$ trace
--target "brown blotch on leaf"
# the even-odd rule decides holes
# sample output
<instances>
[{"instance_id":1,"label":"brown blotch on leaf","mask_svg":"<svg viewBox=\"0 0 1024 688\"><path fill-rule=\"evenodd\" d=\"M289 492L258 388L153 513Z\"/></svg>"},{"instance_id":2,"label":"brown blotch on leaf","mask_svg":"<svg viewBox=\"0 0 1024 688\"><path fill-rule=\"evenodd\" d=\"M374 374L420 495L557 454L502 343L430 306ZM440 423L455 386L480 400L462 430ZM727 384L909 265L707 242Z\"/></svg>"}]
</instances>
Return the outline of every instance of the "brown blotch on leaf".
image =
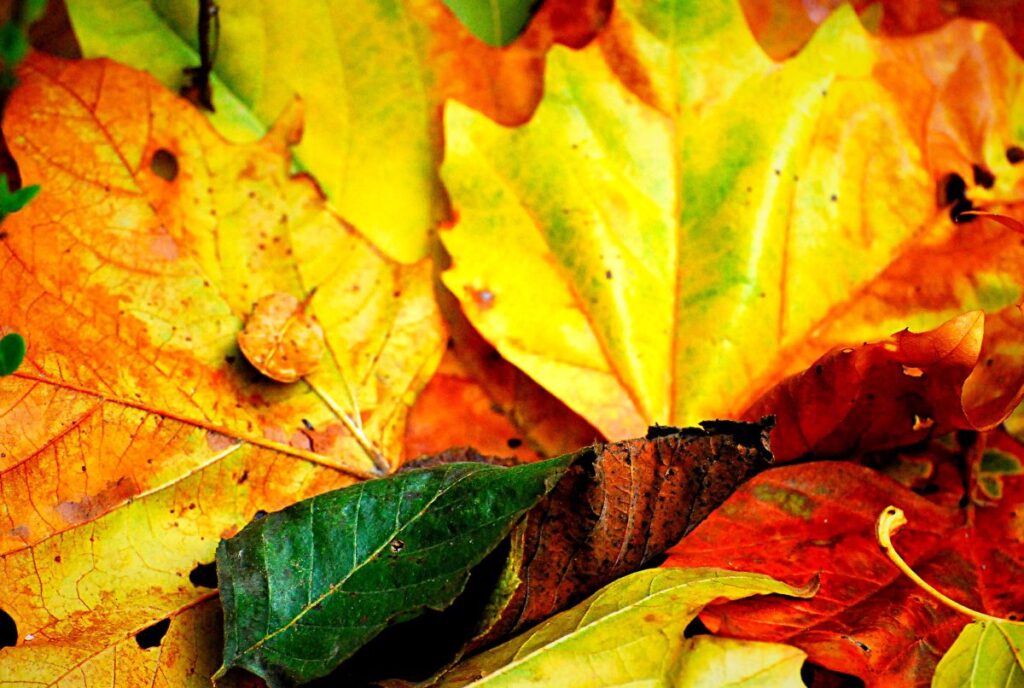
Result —
<instances>
[{"instance_id":1,"label":"brown blotch on leaf","mask_svg":"<svg viewBox=\"0 0 1024 688\"><path fill-rule=\"evenodd\" d=\"M239 347L249 362L264 375L278 382L291 383L312 372L318 367L325 348L323 330L313 316L306 313L309 297L302 303L293 294L275 293L264 297L257 303L238 338Z\"/></svg>"}]
</instances>

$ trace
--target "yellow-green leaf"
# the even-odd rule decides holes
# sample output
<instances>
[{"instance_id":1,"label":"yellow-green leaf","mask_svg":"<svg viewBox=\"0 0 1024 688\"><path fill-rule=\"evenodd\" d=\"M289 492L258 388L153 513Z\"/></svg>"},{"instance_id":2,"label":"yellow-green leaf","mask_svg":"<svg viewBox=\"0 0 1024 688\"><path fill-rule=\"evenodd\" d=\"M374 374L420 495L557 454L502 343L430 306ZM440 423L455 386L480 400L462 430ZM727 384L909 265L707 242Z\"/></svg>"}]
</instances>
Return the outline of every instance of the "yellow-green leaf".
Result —
<instances>
[{"instance_id":1,"label":"yellow-green leaf","mask_svg":"<svg viewBox=\"0 0 1024 688\"><path fill-rule=\"evenodd\" d=\"M800 672L807 653L794 647L782 644L741 640L704 635L700 635L683 641L678 668L670 685L676 688L720 688L724 686L731 688L805 688Z\"/></svg>"},{"instance_id":2,"label":"yellow-green leaf","mask_svg":"<svg viewBox=\"0 0 1024 688\"><path fill-rule=\"evenodd\" d=\"M435 171L438 137L432 115L435 106L431 94L433 76L425 65L428 31L407 3L394 0L281 3L267 1L219 0L220 35L213 75L214 114L210 118L220 131L231 138L253 138L274 122L297 94L303 100L307 114L302 140L296 150L297 162L315 176L336 209L386 253L408 263L426 255L428 232L438 217L440 196ZM124 0L117 2L69 0L67 4L76 35L86 56L108 56L151 72L172 90L183 85L183 68L198 65L196 18L199 3L192 0Z\"/></svg>"},{"instance_id":3,"label":"yellow-green leaf","mask_svg":"<svg viewBox=\"0 0 1024 688\"><path fill-rule=\"evenodd\" d=\"M1000 686L1004 688L1019 688L1024 686L1024 624L977 621L967 625L954 643L939 662L932 683L933 688L986 688L990 686Z\"/></svg>"},{"instance_id":4,"label":"yellow-green leaf","mask_svg":"<svg viewBox=\"0 0 1024 688\"><path fill-rule=\"evenodd\" d=\"M770 60L757 45L736 2L622 0L607 30L584 51L553 50L549 57L545 99L528 125L508 130L455 103L447 106L443 177L460 220L441 236L454 261L444 279L478 330L505 356L611 438L632 437L654 422L688 426L702 418L737 415L763 390L838 342L875 338L910 325L927 328L971 307L998 308L1018 301L1019 255L1003 254L1001 266L962 258L981 233L955 227L934 199L937 176L978 163L995 175L993 190L968 189L969 193L1011 196L1021 174L1005 160L1005 145L1015 134L1004 102L993 99L990 116L968 131L977 146L959 151L960 133L932 132L939 122L971 115L946 111L956 90L961 100L977 97L953 77L964 63L975 69L963 46L984 45L985 54L1008 68L983 91L1018 98L1022 67L996 30L962 24L896 47L868 35L848 7L832 15L801 54L780 65ZM954 253L962 257L949 273L923 271L917 255ZM874 286L903 260L918 271ZM914 290L932 274L937 294ZM931 65L926 77L915 60Z\"/></svg>"},{"instance_id":5,"label":"yellow-green leaf","mask_svg":"<svg viewBox=\"0 0 1024 688\"><path fill-rule=\"evenodd\" d=\"M439 685L445 688L468 686L551 686L572 677L572 685L579 688L622 685L671 686L678 676L688 675L685 665L691 650L697 649L696 661L709 668L716 663L715 654L723 648L702 648L682 638L684 629L706 604L717 598L738 599L752 595L774 593L807 597L813 594L813 588L794 588L763 575L712 569L647 569L615 581L572 609L560 613L527 632L459 664L441 678ZM749 651L742 651L740 656L750 659ZM705 668L697 667L694 671L703 674Z\"/></svg>"}]
</instances>

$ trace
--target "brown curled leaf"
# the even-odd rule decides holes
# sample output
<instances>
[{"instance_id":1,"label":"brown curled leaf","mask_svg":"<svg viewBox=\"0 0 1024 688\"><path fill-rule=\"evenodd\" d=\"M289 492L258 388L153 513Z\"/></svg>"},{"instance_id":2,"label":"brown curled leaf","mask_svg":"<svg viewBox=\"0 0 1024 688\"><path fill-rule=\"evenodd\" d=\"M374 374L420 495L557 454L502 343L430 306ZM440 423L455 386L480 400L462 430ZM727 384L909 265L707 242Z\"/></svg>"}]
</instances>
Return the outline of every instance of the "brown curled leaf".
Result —
<instances>
[{"instance_id":1,"label":"brown curled leaf","mask_svg":"<svg viewBox=\"0 0 1024 688\"><path fill-rule=\"evenodd\" d=\"M746 480L767 466L772 457L766 441L772 422L765 420L755 423L708 421L698 428L653 427L645 438L593 446L579 451L573 465L552 492L530 512L522 527L514 533L506 574L514 583L498 590L479 637L471 642L470 649L478 648L535 623L582 600L602 586L649 563L696 526Z\"/></svg>"}]
</instances>

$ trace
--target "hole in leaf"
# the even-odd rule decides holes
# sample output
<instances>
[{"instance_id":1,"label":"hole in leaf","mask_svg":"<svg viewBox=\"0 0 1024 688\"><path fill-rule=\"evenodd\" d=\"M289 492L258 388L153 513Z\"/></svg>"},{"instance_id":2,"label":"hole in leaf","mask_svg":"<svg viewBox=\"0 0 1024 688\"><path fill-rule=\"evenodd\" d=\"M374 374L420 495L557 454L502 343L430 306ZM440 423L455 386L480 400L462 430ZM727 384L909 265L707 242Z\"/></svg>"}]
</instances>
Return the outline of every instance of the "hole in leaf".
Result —
<instances>
[{"instance_id":1,"label":"hole in leaf","mask_svg":"<svg viewBox=\"0 0 1024 688\"><path fill-rule=\"evenodd\" d=\"M511 438L507 440L507 446L512 449L515 449L519 447L523 444L522 440L518 438Z\"/></svg>"},{"instance_id":2,"label":"hole in leaf","mask_svg":"<svg viewBox=\"0 0 1024 688\"><path fill-rule=\"evenodd\" d=\"M5 611L0 608L0 648L16 646L18 635L17 627L13 618Z\"/></svg>"},{"instance_id":3,"label":"hole in leaf","mask_svg":"<svg viewBox=\"0 0 1024 688\"><path fill-rule=\"evenodd\" d=\"M159 646L169 627L170 623L170 619L164 619L138 632L135 636L136 641L140 648L144 649Z\"/></svg>"},{"instance_id":4,"label":"hole in leaf","mask_svg":"<svg viewBox=\"0 0 1024 688\"><path fill-rule=\"evenodd\" d=\"M1016 164L1024 161L1024 148L1017 146L1012 146L1006 149L1006 159L1012 164Z\"/></svg>"},{"instance_id":5,"label":"hole in leaf","mask_svg":"<svg viewBox=\"0 0 1024 688\"><path fill-rule=\"evenodd\" d=\"M189 579L192 584L197 587L204 587L214 589L218 587L218 580L215 562L209 563L201 563L196 565L189 574Z\"/></svg>"},{"instance_id":6,"label":"hole in leaf","mask_svg":"<svg viewBox=\"0 0 1024 688\"><path fill-rule=\"evenodd\" d=\"M151 161L151 170L159 177L167 181L174 181L178 174L179 168L177 159L175 155L166 149L161 148L155 152Z\"/></svg>"}]
</instances>

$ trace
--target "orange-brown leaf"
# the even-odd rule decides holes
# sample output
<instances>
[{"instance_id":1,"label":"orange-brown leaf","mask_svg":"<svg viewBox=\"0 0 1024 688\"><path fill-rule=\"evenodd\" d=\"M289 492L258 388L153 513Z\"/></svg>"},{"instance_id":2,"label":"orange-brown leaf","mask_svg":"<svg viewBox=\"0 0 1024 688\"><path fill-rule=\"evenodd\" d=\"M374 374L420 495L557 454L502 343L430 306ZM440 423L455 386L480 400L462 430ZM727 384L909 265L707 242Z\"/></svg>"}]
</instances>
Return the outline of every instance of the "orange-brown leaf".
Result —
<instances>
[{"instance_id":1,"label":"orange-brown leaf","mask_svg":"<svg viewBox=\"0 0 1024 688\"><path fill-rule=\"evenodd\" d=\"M365 442L398 463L407 409L441 357L444 339L427 263L403 267L382 256L329 210L310 178L290 176L287 147L300 133L299 112L292 110L263 141L236 146L224 142L195 110L146 75L106 61L68 62L36 55L26 63L5 115L4 131L26 183L42 183L43 191L27 209L6 219L0 247L0 325L24 333L29 347L24 366L0 384L0 605L17 623L19 644L0 653L0 676L50 685L72 676L88 657L124 656L117 672L150 671L116 649L138 631L169 617L173 629L186 610L212 594L189 578L196 565L211 563L216 545L256 515L373 474L371 459L348 427L359 428ZM310 298L307 311L322 327L327 349L319 369L292 385L270 381L246 363L235 341L255 303L275 292ZM216 651L217 637L196 638L203 653Z\"/></svg>"}]
</instances>

